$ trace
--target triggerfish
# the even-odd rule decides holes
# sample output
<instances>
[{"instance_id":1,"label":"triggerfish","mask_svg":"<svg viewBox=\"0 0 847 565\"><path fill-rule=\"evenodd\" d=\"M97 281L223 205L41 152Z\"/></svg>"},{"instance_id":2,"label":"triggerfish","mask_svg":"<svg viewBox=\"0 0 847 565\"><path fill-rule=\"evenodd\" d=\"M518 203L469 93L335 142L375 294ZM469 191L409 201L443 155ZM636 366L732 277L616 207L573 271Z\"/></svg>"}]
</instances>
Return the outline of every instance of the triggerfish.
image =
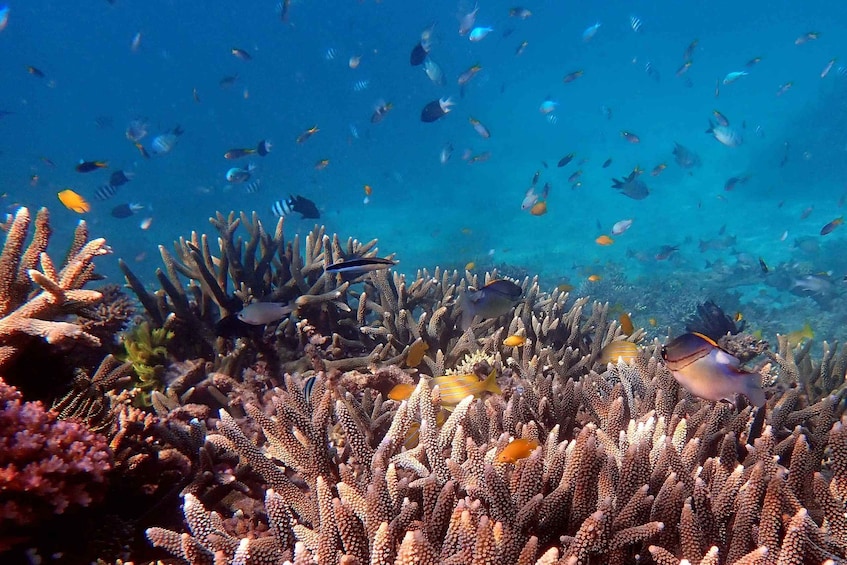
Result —
<instances>
[{"instance_id":1,"label":"triggerfish","mask_svg":"<svg viewBox=\"0 0 847 565\"><path fill-rule=\"evenodd\" d=\"M754 406L764 406L766 398L758 380L758 375L741 369L739 359L719 347L716 342L703 334L695 333L686 333L671 341L662 348L662 354L665 364L679 383L691 393L703 399L716 401L725 399L732 401L734 394L744 394Z\"/></svg>"},{"instance_id":2,"label":"triggerfish","mask_svg":"<svg viewBox=\"0 0 847 565\"><path fill-rule=\"evenodd\" d=\"M507 313L513 308L520 299L523 292L522 288L513 282L505 279L497 279L491 281L480 289L470 289L462 296L462 329L466 330L471 324L475 316L485 319L498 317Z\"/></svg>"}]
</instances>

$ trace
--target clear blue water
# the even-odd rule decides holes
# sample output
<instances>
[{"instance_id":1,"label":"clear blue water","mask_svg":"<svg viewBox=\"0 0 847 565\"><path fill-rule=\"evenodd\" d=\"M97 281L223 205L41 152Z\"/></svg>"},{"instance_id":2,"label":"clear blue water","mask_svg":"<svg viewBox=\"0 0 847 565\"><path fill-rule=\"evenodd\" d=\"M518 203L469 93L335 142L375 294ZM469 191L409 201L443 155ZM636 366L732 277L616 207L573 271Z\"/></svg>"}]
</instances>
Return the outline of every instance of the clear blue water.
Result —
<instances>
[{"instance_id":1,"label":"clear blue water","mask_svg":"<svg viewBox=\"0 0 847 565\"><path fill-rule=\"evenodd\" d=\"M539 276L547 288L564 283L635 313L636 324L676 325L687 303L710 297L768 331L791 331L809 319L820 336L839 337L845 316L844 227L820 237L821 226L843 214L847 160L847 77L839 65L847 63L847 7L838 2L525 2L534 14L525 21L508 17L509 3L482 1L476 23L496 30L477 44L458 34L458 16L474 8L469 2L293 2L288 25L282 22L274 2L59 2L11 0L8 25L0 34L0 110L12 113L0 118L0 183L6 212L20 205L51 207L57 249L81 216L61 207L55 193L70 187L89 199L93 209L83 216L94 235L107 237L116 254L100 263L111 279L120 282L114 259L122 256L148 281L159 262L156 248L194 230L212 231L206 219L217 210L256 210L270 223L272 202L293 192L317 201L329 231L364 240L379 238L382 253L394 252L405 272L438 265L459 269L472 260L480 270L499 265ZM273 153L253 160L263 187L256 195L226 181L225 172L238 163L222 158L228 148L254 146L261 138L274 141ZM127 123L141 117L151 125L145 142L178 124L186 131L170 154L145 160L124 136ZM436 22L431 58L443 68L446 84L438 86L408 60L411 49L430 22ZM533 216L519 208L534 173L552 184L547 215ZM745 136L741 147L725 147L704 132L716 108ZM638 164L651 195L637 202L612 190L610 179L628 174ZM97 202L93 193L117 167L137 174L111 201ZM794 280L811 273L826 273L833 286L825 296L789 292ZM455 110L437 123L421 123L420 110L427 102L451 95ZM703 166L683 171L670 155L675 140L699 154ZM593 242L623 218L635 219L631 229L606 248ZM113 205L139 201L149 208L126 220L111 217ZM737 239L731 247L700 253L698 241L719 238L721 230ZM78 160L108 159L111 169L82 175L73 170ZM484 67L460 96L456 76L476 62ZM380 124L369 123L374 106L382 98L395 106ZM315 222L292 217L286 220L286 235L307 232ZM699 39L689 72L677 78L685 48ZM538 109L547 96L559 102L554 125ZM714 92L716 79L746 69L747 76ZM464 151L491 152L489 161L470 164L461 159ZM467 122L472 115L491 129L491 139L482 139ZM727 178L750 173L749 182L725 192ZM451 161L441 165L438 154L447 141L456 147ZM661 245L680 246L668 261L654 259ZM321 131L301 145L294 138L315 124ZM597 21L602 24L592 41L583 42L582 31ZM807 235L820 249L805 252L794 243ZM229 52L234 47L249 50L254 59L242 62ZM575 162L560 170L555 163L566 153L576 152ZM573 190L566 179L581 167L582 186ZM631 144L620 138L621 129L637 133L642 143ZM813 30L821 37L796 46L795 39ZM566 85L561 78L580 68L585 75ZM824 79L820 75L828 60L842 56ZM235 85L222 90L219 80L237 74ZM662 75L657 82L644 70L647 62ZM637 33L629 25L633 14L644 22ZM649 173L660 162L669 165L657 178ZM363 203L365 183L374 187L368 205ZM26 72L29 64L46 73L41 79ZM767 276L758 269L759 256L771 267ZM791 80L794 88L777 97L778 88ZM758 55L763 60L750 70L743 65ZM138 226L146 216L154 219L148 231ZM349 57L361 56L359 68L350 69ZM585 282L590 273L604 277L598 284ZM326 170L314 170L320 159L331 160ZM130 43L140 31L140 46L134 53ZM529 44L520 57L514 51L523 40ZM366 90L353 89L359 80L370 81Z\"/></svg>"}]
</instances>

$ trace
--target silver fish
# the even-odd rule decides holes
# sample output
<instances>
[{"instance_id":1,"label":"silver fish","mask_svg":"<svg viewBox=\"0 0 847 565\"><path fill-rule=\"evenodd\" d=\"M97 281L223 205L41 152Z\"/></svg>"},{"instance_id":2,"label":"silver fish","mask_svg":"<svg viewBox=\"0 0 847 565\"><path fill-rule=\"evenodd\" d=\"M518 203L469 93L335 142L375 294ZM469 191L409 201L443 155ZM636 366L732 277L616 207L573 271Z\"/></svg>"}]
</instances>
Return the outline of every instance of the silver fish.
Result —
<instances>
[{"instance_id":1,"label":"silver fish","mask_svg":"<svg viewBox=\"0 0 847 565\"><path fill-rule=\"evenodd\" d=\"M294 307L283 303L265 302L256 302L247 306L237 314L237 318L243 322L252 325L265 325L280 320L294 311Z\"/></svg>"},{"instance_id":2,"label":"silver fish","mask_svg":"<svg viewBox=\"0 0 847 565\"><path fill-rule=\"evenodd\" d=\"M710 133L715 139L724 145L730 147L735 147L741 145L743 142L743 138L740 132L732 127L726 126L715 125L709 120L709 127L706 131L706 133Z\"/></svg>"},{"instance_id":3,"label":"silver fish","mask_svg":"<svg viewBox=\"0 0 847 565\"><path fill-rule=\"evenodd\" d=\"M523 292L522 288L513 282L505 279L495 279L478 290L470 288L461 297L462 317L462 329L465 330L470 327L474 317L478 316L483 319L496 318L509 312L521 298Z\"/></svg>"},{"instance_id":4,"label":"silver fish","mask_svg":"<svg viewBox=\"0 0 847 565\"><path fill-rule=\"evenodd\" d=\"M435 84L440 86L444 85L444 79L443 72L439 65L429 57L427 57L423 65L426 73L430 80Z\"/></svg>"}]
</instances>

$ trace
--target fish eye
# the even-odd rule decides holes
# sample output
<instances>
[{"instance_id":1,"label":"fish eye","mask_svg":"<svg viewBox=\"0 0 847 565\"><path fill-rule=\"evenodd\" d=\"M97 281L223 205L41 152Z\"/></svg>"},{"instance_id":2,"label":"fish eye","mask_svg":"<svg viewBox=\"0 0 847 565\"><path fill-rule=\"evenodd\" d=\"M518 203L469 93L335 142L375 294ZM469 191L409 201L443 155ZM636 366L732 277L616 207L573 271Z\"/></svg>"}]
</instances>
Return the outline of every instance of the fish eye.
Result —
<instances>
[{"instance_id":1,"label":"fish eye","mask_svg":"<svg viewBox=\"0 0 847 565\"><path fill-rule=\"evenodd\" d=\"M663 360L667 360L667 348L664 346L662 346L661 351L661 356Z\"/></svg>"}]
</instances>

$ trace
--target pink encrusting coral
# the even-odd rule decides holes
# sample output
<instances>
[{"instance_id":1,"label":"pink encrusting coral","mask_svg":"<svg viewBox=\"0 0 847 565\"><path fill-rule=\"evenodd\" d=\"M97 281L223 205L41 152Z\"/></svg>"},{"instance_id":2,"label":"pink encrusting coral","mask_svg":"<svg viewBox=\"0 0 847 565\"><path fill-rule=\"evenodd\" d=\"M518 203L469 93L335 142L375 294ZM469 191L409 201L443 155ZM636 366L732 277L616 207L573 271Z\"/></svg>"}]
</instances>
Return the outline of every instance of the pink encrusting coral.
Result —
<instances>
[{"instance_id":1,"label":"pink encrusting coral","mask_svg":"<svg viewBox=\"0 0 847 565\"><path fill-rule=\"evenodd\" d=\"M23 402L20 393L0 379L0 529L7 526L33 523L48 514L61 514L73 506L87 506L101 496L112 464L106 436L94 433L82 424L58 420L55 414L47 411L40 402Z\"/></svg>"}]
</instances>

